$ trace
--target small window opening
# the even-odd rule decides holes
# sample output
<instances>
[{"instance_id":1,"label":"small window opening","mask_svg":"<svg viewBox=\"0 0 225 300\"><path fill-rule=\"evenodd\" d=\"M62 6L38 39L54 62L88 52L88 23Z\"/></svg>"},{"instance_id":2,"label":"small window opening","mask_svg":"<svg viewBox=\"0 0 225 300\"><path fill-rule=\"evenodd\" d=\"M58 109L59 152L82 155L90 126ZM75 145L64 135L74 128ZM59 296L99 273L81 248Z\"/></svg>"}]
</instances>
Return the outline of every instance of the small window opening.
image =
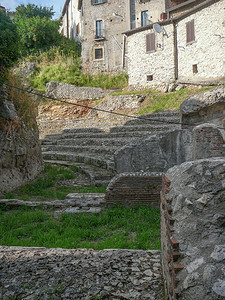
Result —
<instances>
[{"instance_id":1,"label":"small window opening","mask_svg":"<svg viewBox=\"0 0 225 300\"><path fill-rule=\"evenodd\" d=\"M94 56L96 60L101 59L103 59L103 48L96 48L94 52Z\"/></svg>"},{"instance_id":2,"label":"small window opening","mask_svg":"<svg viewBox=\"0 0 225 300\"><path fill-rule=\"evenodd\" d=\"M153 79L153 75L147 75L147 81L152 81Z\"/></svg>"},{"instance_id":3,"label":"small window opening","mask_svg":"<svg viewBox=\"0 0 225 300\"><path fill-rule=\"evenodd\" d=\"M193 64L195 65L192 65L193 70L193 74L197 74L198 72L198 68L197 64Z\"/></svg>"}]
</instances>

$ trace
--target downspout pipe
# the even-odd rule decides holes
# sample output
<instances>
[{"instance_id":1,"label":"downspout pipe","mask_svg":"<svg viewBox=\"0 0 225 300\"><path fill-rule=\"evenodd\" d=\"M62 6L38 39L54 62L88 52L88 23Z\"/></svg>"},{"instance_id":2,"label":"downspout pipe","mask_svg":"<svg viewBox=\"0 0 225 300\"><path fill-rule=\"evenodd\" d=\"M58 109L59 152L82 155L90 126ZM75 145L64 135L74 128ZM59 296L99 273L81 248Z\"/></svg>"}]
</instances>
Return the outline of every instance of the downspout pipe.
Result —
<instances>
[{"instance_id":1,"label":"downspout pipe","mask_svg":"<svg viewBox=\"0 0 225 300\"><path fill-rule=\"evenodd\" d=\"M178 52L177 35L177 22L173 21L173 38L174 46L173 44L174 48L174 77L175 81L178 80Z\"/></svg>"}]
</instances>

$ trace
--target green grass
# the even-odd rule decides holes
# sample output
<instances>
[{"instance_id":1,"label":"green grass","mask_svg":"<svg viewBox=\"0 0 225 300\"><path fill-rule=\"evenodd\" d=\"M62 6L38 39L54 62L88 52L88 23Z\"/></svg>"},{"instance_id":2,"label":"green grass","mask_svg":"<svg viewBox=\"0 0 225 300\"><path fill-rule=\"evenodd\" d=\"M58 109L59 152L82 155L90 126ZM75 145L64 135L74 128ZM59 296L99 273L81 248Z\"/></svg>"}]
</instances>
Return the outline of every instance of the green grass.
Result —
<instances>
[{"instance_id":1,"label":"green grass","mask_svg":"<svg viewBox=\"0 0 225 300\"><path fill-rule=\"evenodd\" d=\"M147 95L148 103L145 108L141 109L138 113L139 114L151 113L154 112L166 110L178 110L180 106L181 103L189 97L202 92L209 89L214 88L212 87L206 87L204 88L184 88L174 92L168 93L164 93L156 90L142 91L144 92L142 93Z\"/></svg>"},{"instance_id":2,"label":"green grass","mask_svg":"<svg viewBox=\"0 0 225 300\"><path fill-rule=\"evenodd\" d=\"M7 193L4 198L8 199L12 199L14 198L23 200L27 201L31 199L31 198L35 198L40 201L44 200L53 199L65 199L66 195L73 192L82 193L104 193L106 189L106 186L95 187L95 186L78 187L74 187L62 185L59 185L58 182L68 179L75 179L78 171L77 167L73 166L64 167L58 166L54 166L50 164L45 164L44 170L42 174L38 179L33 182L22 187L12 192Z\"/></svg>"},{"instance_id":3,"label":"green grass","mask_svg":"<svg viewBox=\"0 0 225 300\"><path fill-rule=\"evenodd\" d=\"M97 250L114 248L123 249L160 249L160 213L159 209L152 209L146 206L130 207L117 207L98 214L80 214L68 215L64 214L54 218L52 213L48 213L40 209L21 208L16 210L7 210L5 206L0 206L0 244L7 246L20 246L53 248L57 247L66 248L92 248Z\"/></svg>"}]
</instances>

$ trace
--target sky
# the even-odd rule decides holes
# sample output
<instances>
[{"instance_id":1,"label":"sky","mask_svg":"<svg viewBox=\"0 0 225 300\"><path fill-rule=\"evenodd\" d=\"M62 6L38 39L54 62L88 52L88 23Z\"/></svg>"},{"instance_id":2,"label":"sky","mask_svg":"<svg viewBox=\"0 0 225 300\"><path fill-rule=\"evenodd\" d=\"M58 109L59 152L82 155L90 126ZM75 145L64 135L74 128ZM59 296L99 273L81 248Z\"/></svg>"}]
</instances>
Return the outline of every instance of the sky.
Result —
<instances>
[{"instance_id":1,"label":"sky","mask_svg":"<svg viewBox=\"0 0 225 300\"><path fill-rule=\"evenodd\" d=\"M65 2L65 0L47 0L49 1L43 0L4 0L0 0L0 5L4 6L7 9L14 11L16 7L22 4L27 5L28 3L38 5L49 7L53 6L53 10L55 13L54 18L59 18Z\"/></svg>"}]
</instances>

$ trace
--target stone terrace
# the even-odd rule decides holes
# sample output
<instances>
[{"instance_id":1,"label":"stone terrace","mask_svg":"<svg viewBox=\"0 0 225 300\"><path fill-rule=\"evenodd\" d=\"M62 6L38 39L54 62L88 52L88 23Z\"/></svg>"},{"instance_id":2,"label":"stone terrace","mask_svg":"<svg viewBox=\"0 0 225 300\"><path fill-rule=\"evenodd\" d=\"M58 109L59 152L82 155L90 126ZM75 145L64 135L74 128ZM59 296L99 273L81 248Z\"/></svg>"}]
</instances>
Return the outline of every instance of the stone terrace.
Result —
<instances>
[{"instance_id":1,"label":"stone terrace","mask_svg":"<svg viewBox=\"0 0 225 300\"><path fill-rule=\"evenodd\" d=\"M44 299L83 300L105 299L154 300L161 300L163 296L162 280L160 258L160 251L126 250L107 250L97 251L90 249L75 249L71 250L61 249L31 248L17 247L0 247L0 269L1 273L0 282L0 299L21 299L25 300Z\"/></svg>"},{"instance_id":2,"label":"stone terrace","mask_svg":"<svg viewBox=\"0 0 225 300\"><path fill-rule=\"evenodd\" d=\"M79 164L80 169L89 176L93 185L107 184L115 174L114 167L114 154L116 150L125 145L145 138L150 135L179 128L179 125L166 123L165 122L180 122L179 112L171 112L167 111L143 116L137 119L117 118L100 119L96 118L92 119L80 119L69 125L74 128L65 130L60 134L54 134L46 136L42 143L42 151L44 159L47 162L69 165L70 164Z\"/></svg>"}]
</instances>

